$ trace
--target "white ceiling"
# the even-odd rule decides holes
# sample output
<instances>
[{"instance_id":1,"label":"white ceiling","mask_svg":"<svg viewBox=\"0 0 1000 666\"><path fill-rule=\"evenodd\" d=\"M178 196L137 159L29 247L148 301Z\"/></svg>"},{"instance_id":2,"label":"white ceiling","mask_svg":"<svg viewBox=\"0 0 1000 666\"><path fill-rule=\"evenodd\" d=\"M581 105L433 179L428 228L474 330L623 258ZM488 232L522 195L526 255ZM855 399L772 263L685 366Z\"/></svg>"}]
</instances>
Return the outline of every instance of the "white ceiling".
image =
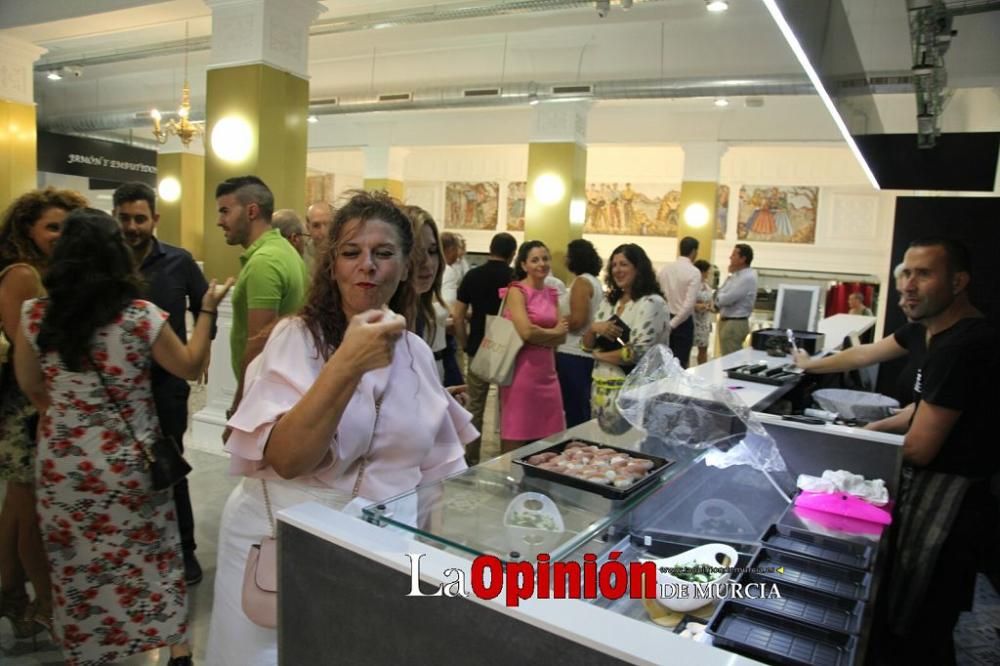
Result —
<instances>
[{"instance_id":1,"label":"white ceiling","mask_svg":"<svg viewBox=\"0 0 1000 666\"><path fill-rule=\"evenodd\" d=\"M614 6L609 17L601 20L591 6L349 32L313 35L308 45L311 98L396 92L443 86L490 86L534 82L566 83L650 79L716 79L801 74L799 66L759 0L732 0L730 11L720 15L706 13L703 0L638 0L628 13ZM48 48L40 63L81 62L82 76L53 82L36 73L35 93L40 119L91 114L133 113L176 106L185 74L183 53L140 58L140 50L184 40L186 28L195 47L189 54L188 73L196 113L204 107L205 73L212 53L202 46L211 29L211 12L201 0L95 0L12 2L0 1L0 32ZM886 72L909 69L910 55L904 0L850 0L848 8L866 70ZM955 19L959 34L947 59L952 85L1000 85L1000 11ZM328 0L312 29L321 33L343 19L359 20L384 12L511 2L500 0L472 3L468 0ZM708 100L658 102L669 112L715 111ZM731 126L760 125L735 119L736 115L758 113L736 101L723 112L734 115ZM105 64L87 64L100 55L117 61ZM803 118L804 126L828 126L813 119ZM824 113L818 104L808 104L809 113Z\"/></svg>"}]
</instances>

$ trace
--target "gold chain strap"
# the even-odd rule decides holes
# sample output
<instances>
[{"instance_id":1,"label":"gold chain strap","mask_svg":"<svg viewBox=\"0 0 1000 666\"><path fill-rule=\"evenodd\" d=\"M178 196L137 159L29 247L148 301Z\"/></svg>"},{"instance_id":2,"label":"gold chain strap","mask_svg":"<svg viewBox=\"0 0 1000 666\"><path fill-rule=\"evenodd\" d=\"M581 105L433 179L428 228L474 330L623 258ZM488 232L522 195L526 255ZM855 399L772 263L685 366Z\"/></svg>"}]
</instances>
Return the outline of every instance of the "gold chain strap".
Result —
<instances>
[{"instance_id":1,"label":"gold chain strap","mask_svg":"<svg viewBox=\"0 0 1000 666\"><path fill-rule=\"evenodd\" d=\"M271 538L276 540L276 526L273 514L272 507L267 487L266 481L261 478L265 506L271 531Z\"/></svg>"},{"instance_id":2,"label":"gold chain strap","mask_svg":"<svg viewBox=\"0 0 1000 666\"><path fill-rule=\"evenodd\" d=\"M367 464L367 459L371 452L374 441L376 428L378 423L383 396L378 398L375 402L375 417L373 425L372 435L367 452L361 459L358 475L353 488L352 495L352 499L358 497L360 493L360 487L363 479Z\"/></svg>"}]
</instances>

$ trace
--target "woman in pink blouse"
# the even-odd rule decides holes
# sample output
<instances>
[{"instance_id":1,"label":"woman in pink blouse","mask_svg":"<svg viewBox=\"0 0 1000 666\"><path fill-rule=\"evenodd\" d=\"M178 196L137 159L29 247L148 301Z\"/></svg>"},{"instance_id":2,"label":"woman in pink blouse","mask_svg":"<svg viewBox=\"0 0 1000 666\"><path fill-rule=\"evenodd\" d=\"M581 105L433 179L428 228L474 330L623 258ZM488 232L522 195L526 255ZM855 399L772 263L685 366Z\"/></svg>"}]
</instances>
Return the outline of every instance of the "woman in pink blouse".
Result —
<instances>
[{"instance_id":1,"label":"woman in pink blouse","mask_svg":"<svg viewBox=\"0 0 1000 666\"><path fill-rule=\"evenodd\" d=\"M352 511L464 470L464 444L478 437L470 416L441 386L432 351L418 335L406 331L406 320L395 312L412 312L413 286L404 281L414 240L410 221L387 195L361 192L336 212L325 254L319 258L307 303L299 315L283 320L273 329L262 353L247 367L245 396L228 424L232 431L225 448L231 455L231 472L246 476L229 497L222 516L212 618L206 662L216 665L277 664L277 631L254 625L241 610L241 586L248 549L273 532L265 502L265 492L273 512L313 499Z\"/></svg>"}]
</instances>

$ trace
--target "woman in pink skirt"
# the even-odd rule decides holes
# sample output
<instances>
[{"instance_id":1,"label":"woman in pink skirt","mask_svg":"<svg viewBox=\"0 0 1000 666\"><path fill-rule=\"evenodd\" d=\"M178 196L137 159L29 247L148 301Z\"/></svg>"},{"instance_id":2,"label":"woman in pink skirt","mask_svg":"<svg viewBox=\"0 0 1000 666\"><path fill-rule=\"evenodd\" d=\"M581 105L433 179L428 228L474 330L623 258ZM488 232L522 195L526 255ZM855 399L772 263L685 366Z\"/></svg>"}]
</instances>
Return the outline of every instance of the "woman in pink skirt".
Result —
<instances>
[{"instance_id":1,"label":"woman in pink skirt","mask_svg":"<svg viewBox=\"0 0 1000 666\"><path fill-rule=\"evenodd\" d=\"M501 289L501 298L506 294L506 306L502 316L511 320L525 344L518 353L511 384L500 388L501 414L501 449L504 454L527 443L564 430L566 426L561 393L555 366L555 348L564 342L567 334L567 322L559 317L557 289L545 285L545 278L549 275L551 258L547 247L540 241L527 241L520 246L515 262L515 279L508 289Z\"/></svg>"}]
</instances>

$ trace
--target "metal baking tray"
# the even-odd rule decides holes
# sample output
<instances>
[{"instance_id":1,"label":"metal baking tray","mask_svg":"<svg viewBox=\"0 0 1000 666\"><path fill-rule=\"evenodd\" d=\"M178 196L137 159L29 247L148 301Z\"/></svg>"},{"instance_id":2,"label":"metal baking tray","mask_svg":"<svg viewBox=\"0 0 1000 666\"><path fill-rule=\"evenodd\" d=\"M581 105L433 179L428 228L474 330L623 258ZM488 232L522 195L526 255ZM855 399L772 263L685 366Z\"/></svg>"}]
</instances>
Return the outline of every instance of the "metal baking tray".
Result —
<instances>
[{"instance_id":1,"label":"metal baking tray","mask_svg":"<svg viewBox=\"0 0 1000 666\"><path fill-rule=\"evenodd\" d=\"M732 600L721 603L705 630L713 636L713 645L763 659L770 663L789 664L797 666L846 666L854 663L858 645L858 638L844 633L804 624L765 612Z\"/></svg>"},{"instance_id":2,"label":"metal baking tray","mask_svg":"<svg viewBox=\"0 0 1000 666\"><path fill-rule=\"evenodd\" d=\"M583 490L595 493L612 500L622 500L653 484L662 472L674 463L674 461L657 456L579 438L572 438L526 456L512 460L514 463L522 466L523 471L526 475L544 479ZM618 488L609 485L596 483L576 478L557 472L540 468L527 462L527 458L546 452L562 453L566 446L574 442L612 449L632 457L650 460L655 463L646 476L626 488Z\"/></svg>"},{"instance_id":3,"label":"metal baking tray","mask_svg":"<svg viewBox=\"0 0 1000 666\"><path fill-rule=\"evenodd\" d=\"M759 364L748 364L724 369L728 378L778 386L783 386L789 383L798 381L802 375L791 371L782 366L778 366L755 372L750 372L750 369L755 369L766 366Z\"/></svg>"},{"instance_id":4,"label":"metal baking tray","mask_svg":"<svg viewBox=\"0 0 1000 666\"><path fill-rule=\"evenodd\" d=\"M872 575L867 572L840 566L771 549L765 547L760 549L751 562L749 568L757 576L764 580L782 585L792 585L848 599L866 601L870 595L872 584Z\"/></svg>"},{"instance_id":5,"label":"metal baking tray","mask_svg":"<svg viewBox=\"0 0 1000 666\"><path fill-rule=\"evenodd\" d=\"M777 585L780 597L740 598L740 603L807 624L852 634L858 634L861 628L865 607L865 602L832 596L794 585ZM744 585L751 583L756 584L773 582L744 571L737 582Z\"/></svg>"},{"instance_id":6,"label":"metal baking tray","mask_svg":"<svg viewBox=\"0 0 1000 666\"><path fill-rule=\"evenodd\" d=\"M874 547L869 544L858 543L779 525L771 525L761 539L761 544L770 548L861 570L871 570L874 557Z\"/></svg>"}]
</instances>

